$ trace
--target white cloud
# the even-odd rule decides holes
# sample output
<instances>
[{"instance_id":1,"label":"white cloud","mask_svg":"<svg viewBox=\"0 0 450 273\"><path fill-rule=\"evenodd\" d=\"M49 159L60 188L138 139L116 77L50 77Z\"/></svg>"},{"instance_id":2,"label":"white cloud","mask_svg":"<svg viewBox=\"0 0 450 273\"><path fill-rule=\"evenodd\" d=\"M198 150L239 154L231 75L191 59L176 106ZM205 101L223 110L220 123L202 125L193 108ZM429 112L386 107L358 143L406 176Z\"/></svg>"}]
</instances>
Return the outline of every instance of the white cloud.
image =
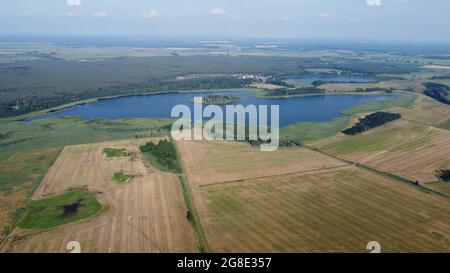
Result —
<instances>
[{"instance_id":1,"label":"white cloud","mask_svg":"<svg viewBox=\"0 0 450 273\"><path fill-rule=\"evenodd\" d=\"M77 13L73 11L67 11L65 15L69 17L78 16L78 13Z\"/></svg>"},{"instance_id":2,"label":"white cloud","mask_svg":"<svg viewBox=\"0 0 450 273\"><path fill-rule=\"evenodd\" d=\"M331 13L323 12L324 13L320 13L319 16L322 18L334 18L335 16L335 15Z\"/></svg>"},{"instance_id":3,"label":"white cloud","mask_svg":"<svg viewBox=\"0 0 450 273\"><path fill-rule=\"evenodd\" d=\"M22 11L18 13L17 12L17 16L23 17L24 16L30 16L34 13L33 12L32 10L24 10L26 11Z\"/></svg>"},{"instance_id":4,"label":"white cloud","mask_svg":"<svg viewBox=\"0 0 450 273\"><path fill-rule=\"evenodd\" d=\"M218 15L219 14L223 14L225 12L223 8L213 8L208 11L212 14Z\"/></svg>"},{"instance_id":5,"label":"white cloud","mask_svg":"<svg viewBox=\"0 0 450 273\"><path fill-rule=\"evenodd\" d=\"M290 17L286 16L282 18L281 17L281 21L289 21L290 19Z\"/></svg>"},{"instance_id":6,"label":"white cloud","mask_svg":"<svg viewBox=\"0 0 450 273\"><path fill-rule=\"evenodd\" d=\"M368 5L371 6L381 6L382 4L382 0L366 0Z\"/></svg>"},{"instance_id":7,"label":"white cloud","mask_svg":"<svg viewBox=\"0 0 450 273\"><path fill-rule=\"evenodd\" d=\"M105 11L99 11L95 12L91 15L94 17L104 17L108 16L108 13Z\"/></svg>"},{"instance_id":8,"label":"white cloud","mask_svg":"<svg viewBox=\"0 0 450 273\"><path fill-rule=\"evenodd\" d=\"M81 0L66 0L67 5L72 6L80 6L81 4Z\"/></svg>"},{"instance_id":9,"label":"white cloud","mask_svg":"<svg viewBox=\"0 0 450 273\"><path fill-rule=\"evenodd\" d=\"M156 18L160 16L160 13L158 11L154 10L148 10L150 11L143 12L142 17L147 18Z\"/></svg>"},{"instance_id":10,"label":"white cloud","mask_svg":"<svg viewBox=\"0 0 450 273\"><path fill-rule=\"evenodd\" d=\"M447 25L447 22L445 20L441 19L435 19L433 22L434 24L439 25Z\"/></svg>"}]
</instances>

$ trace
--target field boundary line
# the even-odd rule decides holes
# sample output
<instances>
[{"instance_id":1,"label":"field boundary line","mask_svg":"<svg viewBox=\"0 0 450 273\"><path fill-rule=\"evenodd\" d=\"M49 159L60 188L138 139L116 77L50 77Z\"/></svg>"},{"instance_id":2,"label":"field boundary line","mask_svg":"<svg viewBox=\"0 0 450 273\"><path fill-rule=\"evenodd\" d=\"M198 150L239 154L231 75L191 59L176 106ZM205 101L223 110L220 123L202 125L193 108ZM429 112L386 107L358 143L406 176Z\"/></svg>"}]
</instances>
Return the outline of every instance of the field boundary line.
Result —
<instances>
[{"instance_id":1,"label":"field boundary line","mask_svg":"<svg viewBox=\"0 0 450 273\"><path fill-rule=\"evenodd\" d=\"M317 173L315 172L325 171L329 171L337 169L352 167L350 164L344 164L346 165L341 165L337 166L322 168L315 169L303 171L298 171L282 173L271 175L259 176L248 178L239 179L220 182L207 184L199 185L196 187L200 188L204 188L226 184L239 183L245 183L250 180L262 179L266 178L275 177L286 175L302 174Z\"/></svg>"},{"instance_id":2,"label":"field boundary line","mask_svg":"<svg viewBox=\"0 0 450 273\"><path fill-rule=\"evenodd\" d=\"M188 211L188 219L192 227L198 243L198 250L202 253L206 253L210 252L208 243L206 235L200 221L200 218L195 206L194 199L191 192L190 185L187 178L185 174L185 170L180 153L178 149L177 143L170 136L170 139L174 144L179 165L181 166L182 174L178 175L178 178L180 182L182 192L185 205Z\"/></svg>"},{"instance_id":3,"label":"field boundary line","mask_svg":"<svg viewBox=\"0 0 450 273\"><path fill-rule=\"evenodd\" d=\"M32 200L32 198L35 193L42 184L43 180L44 181L45 177L50 169L55 163L61 155L62 152L65 147L61 147L58 155L52 163L49 169L45 175L45 176L41 178L31 190L28 194L28 197L26 202L20 210L21 210L19 214L15 217L9 226L9 231L0 241L0 252L3 247L4 247L4 243L6 243L9 236L14 230L17 223L17 222L22 215L24 209L29 205Z\"/></svg>"},{"instance_id":4,"label":"field boundary line","mask_svg":"<svg viewBox=\"0 0 450 273\"><path fill-rule=\"evenodd\" d=\"M367 157L360 160L360 164L369 164L369 161L373 159L378 157L378 156L386 153L403 145L409 143L407 142L418 140L423 137L424 137L432 130L431 128L436 129L434 128L435 127L427 126L428 128L418 135L409 140L405 140L401 142L386 149Z\"/></svg>"},{"instance_id":5,"label":"field boundary line","mask_svg":"<svg viewBox=\"0 0 450 273\"><path fill-rule=\"evenodd\" d=\"M386 171L377 169L362 163L357 162L338 157L338 156L328 153L317 148L310 147L306 145L302 146L313 151L315 151L320 153L351 164L355 167L359 167L366 170L373 172L386 177L389 177L398 181L409 185L425 191L428 193L435 194L450 200L450 195L430 188L418 182L413 181L409 179L396 174L391 173Z\"/></svg>"}]
</instances>

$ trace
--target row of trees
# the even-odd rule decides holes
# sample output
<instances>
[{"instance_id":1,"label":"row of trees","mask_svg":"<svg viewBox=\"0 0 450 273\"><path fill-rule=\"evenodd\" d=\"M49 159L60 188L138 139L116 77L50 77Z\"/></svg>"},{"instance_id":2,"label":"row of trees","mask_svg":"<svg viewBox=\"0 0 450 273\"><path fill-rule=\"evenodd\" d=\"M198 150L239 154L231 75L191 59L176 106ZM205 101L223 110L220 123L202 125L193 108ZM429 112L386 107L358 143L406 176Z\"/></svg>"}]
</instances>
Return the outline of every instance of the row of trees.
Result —
<instances>
[{"instance_id":1,"label":"row of trees","mask_svg":"<svg viewBox=\"0 0 450 273\"><path fill-rule=\"evenodd\" d=\"M266 83L275 85L282 86L288 88L293 88L294 86L290 84L279 78L273 77L271 77L266 80Z\"/></svg>"},{"instance_id":2,"label":"row of trees","mask_svg":"<svg viewBox=\"0 0 450 273\"><path fill-rule=\"evenodd\" d=\"M440 180L448 182L450 181L450 170L438 170L437 172L437 176Z\"/></svg>"},{"instance_id":3,"label":"row of trees","mask_svg":"<svg viewBox=\"0 0 450 273\"><path fill-rule=\"evenodd\" d=\"M278 147L299 147L303 145L299 142L299 141L291 139L280 139ZM270 143L271 141L272 140L265 141L261 139L257 139L259 140L246 140L250 145L255 146L259 146L262 144Z\"/></svg>"},{"instance_id":4,"label":"row of trees","mask_svg":"<svg viewBox=\"0 0 450 273\"><path fill-rule=\"evenodd\" d=\"M321 94L325 94L326 92L325 90L316 88L314 87L303 87L305 88L285 89L285 88L273 90L274 91L268 91L266 95L269 96L279 97L284 96L297 96L302 95Z\"/></svg>"},{"instance_id":5,"label":"row of trees","mask_svg":"<svg viewBox=\"0 0 450 273\"><path fill-rule=\"evenodd\" d=\"M203 97L203 103L206 104L228 104L236 102L240 100L240 97L235 96L221 95L211 95Z\"/></svg>"}]
</instances>

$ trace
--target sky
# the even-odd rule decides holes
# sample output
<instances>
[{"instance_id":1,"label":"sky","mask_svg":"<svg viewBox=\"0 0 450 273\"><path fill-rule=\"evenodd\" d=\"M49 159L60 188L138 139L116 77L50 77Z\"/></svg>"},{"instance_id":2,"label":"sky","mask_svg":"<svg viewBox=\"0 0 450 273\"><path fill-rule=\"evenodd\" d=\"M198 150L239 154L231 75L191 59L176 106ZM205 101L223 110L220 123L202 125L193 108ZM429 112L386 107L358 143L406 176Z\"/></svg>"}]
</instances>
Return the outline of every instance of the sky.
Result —
<instances>
[{"instance_id":1,"label":"sky","mask_svg":"<svg viewBox=\"0 0 450 273\"><path fill-rule=\"evenodd\" d=\"M78 35L160 37L212 37L316 39L356 40L381 40L450 42L450 1L446 0L7 0L0 4L0 34L29 35Z\"/></svg>"}]
</instances>

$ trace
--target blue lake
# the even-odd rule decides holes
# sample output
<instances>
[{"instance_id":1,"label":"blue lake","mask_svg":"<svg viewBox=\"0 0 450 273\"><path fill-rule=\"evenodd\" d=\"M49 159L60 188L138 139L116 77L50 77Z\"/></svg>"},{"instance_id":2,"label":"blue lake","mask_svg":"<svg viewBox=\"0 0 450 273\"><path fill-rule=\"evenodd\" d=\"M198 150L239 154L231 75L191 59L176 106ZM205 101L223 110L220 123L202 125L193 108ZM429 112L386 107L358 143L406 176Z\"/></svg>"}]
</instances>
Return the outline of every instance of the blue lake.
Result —
<instances>
[{"instance_id":1,"label":"blue lake","mask_svg":"<svg viewBox=\"0 0 450 273\"><path fill-rule=\"evenodd\" d=\"M356 105L372 101L377 101L389 99L392 97L385 95L324 95L275 99L271 98L261 98L253 97L251 93L243 91L244 92L222 92L218 93L206 92L198 92L168 93L162 94L129 96L110 99L102 99L92 103L80 105L76 105L58 112L51 113L25 120L30 121L36 119L52 118L70 116L78 116L87 120L95 118L100 118L112 120L130 118L170 118L172 107L178 104L184 104L190 106L193 110L193 105L192 101L194 97L205 96L212 94L230 95L242 97L238 104L247 105L251 104L258 105L280 105L280 127L300 122L322 122L329 121L334 118L342 116L341 111Z\"/></svg>"}]
</instances>

